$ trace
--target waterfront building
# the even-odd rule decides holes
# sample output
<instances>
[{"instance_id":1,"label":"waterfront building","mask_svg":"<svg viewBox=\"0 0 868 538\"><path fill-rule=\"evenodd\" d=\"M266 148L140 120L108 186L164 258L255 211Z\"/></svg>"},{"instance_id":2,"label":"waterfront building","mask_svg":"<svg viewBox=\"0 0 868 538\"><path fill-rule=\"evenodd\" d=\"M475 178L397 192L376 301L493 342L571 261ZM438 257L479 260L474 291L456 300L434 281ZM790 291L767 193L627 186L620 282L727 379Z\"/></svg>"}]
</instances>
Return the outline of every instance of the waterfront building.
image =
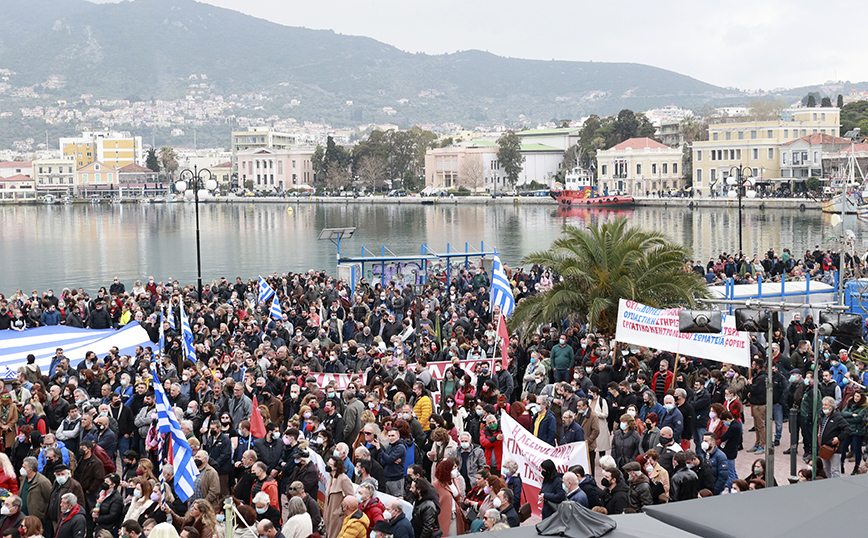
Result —
<instances>
[{"instance_id":1,"label":"waterfront building","mask_svg":"<svg viewBox=\"0 0 868 538\"><path fill-rule=\"evenodd\" d=\"M218 185L221 189L228 189L237 186L232 184L232 161L227 161L215 165L208 168L212 175L214 180L217 181Z\"/></svg>"},{"instance_id":2,"label":"waterfront building","mask_svg":"<svg viewBox=\"0 0 868 538\"><path fill-rule=\"evenodd\" d=\"M499 192L511 190L507 177L497 158L499 147L496 142L485 140L477 140L465 144L441 148L430 149L426 152L425 165L425 186L440 189L457 189L462 187L473 192ZM534 181L550 188L554 185L554 175L562 168L564 151L556 147L535 143L521 145L520 150L525 159L516 186L526 185Z\"/></svg>"},{"instance_id":3,"label":"waterfront building","mask_svg":"<svg viewBox=\"0 0 868 538\"><path fill-rule=\"evenodd\" d=\"M233 131L231 134L231 158L233 165L233 173L238 173L241 178L238 157L240 152L247 151L247 152L260 149L279 150L285 150L293 148L297 146L297 136L294 134L276 131L269 127L252 127L247 130L241 131Z\"/></svg>"},{"instance_id":4,"label":"waterfront building","mask_svg":"<svg viewBox=\"0 0 868 538\"><path fill-rule=\"evenodd\" d=\"M0 178L9 178L18 175L24 175L33 178L33 166L31 161L0 161Z\"/></svg>"},{"instance_id":5,"label":"waterfront building","mask_svg":"<svg viewBox=\"0 0 868 538\"><path fill-rule=\"evenodd\" d=\"M840 110L836 108L815 108L788 108L782 112L780 119L768 121L745 121L710 124L708 130L708 140L694 142L692 147L693 175L693 187L701 196L716 195L724 195L730 187L726 182L733 168L742 166L750 169L752 177L758 182L776 186L783 182L790 183L793 178L782 178L781 170L783 161L781 154L783 144L809 135L824 134L837 138L840 134Z\"/></svg>"},{"instance_id":6,"label":"waterfront building","mask_svg":"<svg viewBox=\"0 0 868 538\"><path fill-rule=\"evenodd\" d=\"M78 137L59 138L61 157L72 160L76 170L94 162L100 162L107 166L115 168L120 168L133 163L144 164L144 160L141 136L132 136L128 133L122 133L110 131L103 131L99 132L84 132Z\"/></svg>"},{"instance_id":7,"label":"waterfront building","mask_svg":"<svg viewBox=\"0 0 868 538\"><path fill-rule=\"evenodd\" d=\"M159 173L136 164L130 164L118 170L118 190L121 197L142 197L161 196L166 194L170 191L168 182L160 181Z\"/></svg>"},{"instance_id":8,"label":"waterfront building","mask_svg":"<svg viewBox=\"0 0 868 538\"><path fill-rule=\"evenodd\" d=\"M46 159L39 159L33 162L33 166L35 185L36 190L40 196L50 194L58 197L74 195L75 183L75 162L69 159L55 158L48 158Z\"/></svg>"},{"instance_id":9,"label":"waterfront building","mask_svg":"<svg viewBox=\"0 0 868 538\"><path fill-rule=\"evenodd\" d=\"M682 164L682 149L672 148L648 137L628 139L608 149L597 152L596 163L598 174L598 186L601 193L612 193L617 192L634 196L644 196L648 194L680 189L684 187Z\"/></svg>"},{"instance_id":10,"label":"waterfront building","mask_svg":"<svg viewBox=\"0 0 868 538\"><path fill-rule=\"evenodd\" d=\"M581 128L553 128L551 129L532 129L520 131L516 131L516 135L520 138L522 145L530 146L534 144L556 148L562 152L579 143Z\"/></svg>"},{"instance_id":11,"label":"waterfront building","mask_svg":"<svg viewBox=\"0 0 868 538\"><path fill-rule=\"evenodd\" d=\"M75 190L78 196L84 197L97 196L103 196L112 194L118 189L118 169L107 165L99 161L95 161L77 169L75 173Z\"/></svg>"},{"instance_id":12,"label":"waterfront building","mask_svg":"<svg viewBox=\"0 0 868 538\"><path fill-rule=\"evenodd\" d=\"M9 176L0 176L0 200L31 200L36 198L36 191L34 181L31 177L20 173Z\"/></svg>"},{"instance_id":13,"label":"waterfront building","mask_svg":"<svg viewBox=\"0 0 868 538\"><path fill-rule=\"evenodd\" d=\"M315 149L309 148L300 148L290 149L259 148L239 151L236 156L238 165L238 180L240 185L261 192L282 192L292 189L305 188L313 185L315 180L312 160Z\"/></svg>"},{"instance_id":14,"label":"waterfront building","mask_svg":"<svg viewBox=\"0 0 868 538\"><path fill-rule=\"evenodd\" d=\"M780 152L780 176L783 181L791 177L794 181L802 181L810 177L820 178L823 174L822 165L822 155L835 153L849 147L851 142L847 139L826 134L812 134L782 144Z\"/></svg>"}]
</instances>

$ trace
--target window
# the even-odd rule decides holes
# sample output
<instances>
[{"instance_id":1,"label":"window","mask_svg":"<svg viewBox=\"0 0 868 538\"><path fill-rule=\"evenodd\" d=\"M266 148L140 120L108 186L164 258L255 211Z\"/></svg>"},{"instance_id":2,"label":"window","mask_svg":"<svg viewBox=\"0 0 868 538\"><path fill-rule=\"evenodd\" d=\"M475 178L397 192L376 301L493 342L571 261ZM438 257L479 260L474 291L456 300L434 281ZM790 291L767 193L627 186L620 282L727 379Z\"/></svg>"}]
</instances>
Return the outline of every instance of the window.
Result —
<instances>
[{"instance_id":1,"label":"window","mask_svg":"<svg viewBox=\"0 0 868 538\"><path fill-rule=\"evenodd\" d=\"M782 152L781 157L782 155L782 164L786 165L787 163L787 154L786 152Z\"/></svg>"},{"instance_id":2,"label":"window","mask_svg":"<svg viewBox=\"0 0 868 538\"><path fill-rule=\"evenodd\" d=\"M668 167L667 163L663 163L662 166L662 172L663 174L667 174L668 172Z\"/></svg>"},{"instance_id":3,"label":"window","mask_svg":"<svg viewBox=\"0 0 868 538\"><path fill-rule=\"evenodd\" d=\"M108 173L107 176L107 181L108 183L112 183L113 181L113 173Z\"/></svg>"},{"instance_id":4,"label":"window","mask_svg":"<svg viewBox=\"0 0 868 538\"><path fill-rule=\"evenodd\" d=\"M760 177L759 174L759 169L757 168L752 168L752 177L756 177L754 178Z\"/></svg>"},{"instance_id":5,"label":"window","mask_svg":"<svg viewBox=\"0 0 868 538\"><path fill-rule=\"evenodd\" d=\"M283 174L283 161L278 161L278 174L281 175ZM293 161L293 165L295 162L296 161Z\"/></svg>"},{"instance_id":6,"label":"window","mask_svg":"<svg viewBox=\"0 0 868 538\"><path fill-rule=\"evenodd\" d=\"M702 183L702 169L697 169L696 171L695 178L697 185L701 185Z\"/></svg>"},{"instance_id":7,"label":"window","mask_svg":"<svg viewBox=\"0 0 868 538\"><path fill-rule=\"evenodd\" d=\"M814 151L813 154L813 163L816 164L819 162L819 153L818 151Z\"/></svg>"},{"instance_id":8,"label":"window","mask_svg":"<svg viewBox=\"0 0 868 538\"><path fill-rule=\"evenodd\" d=\"M813 121L817 121L817 115L818 117L817 113L813 113Z\"/></svg>"},{"instance_id":9,"label":"window","mask_svg":"<svg viewBox=\"0 0 868 538\"><path fill-rule=\"evenodd\" d=\"M636 167L636 172L637 176L641 176L641 164L637 164Z\"/></svg>"},{"instance_id":10,"label":"window","mask_svg":"<svg viewBox=\"0 0 868 538\"><path fill-rule=\"evenodd\" d=\"M743 131L739 131L738 134L738 139L741 140L744 138L744 133Z\"/></svg>"},{"instance_id":11,"label":"window","mask_svg":"<svg viewBox=\"0 0 868 538\"><path fill-rule=\"evenodd\" d=\"M101 173L96 173L94 176L94 182L97 183L101 182Z\"/></svg>"},{"instance_id":12,"label":"window","mask_svg":"<svg viewBox=\"0 0 868 538\"><path fill-rule=\"evenodd\" d=\"M716 141L718 140L718 134L719 133L715 132L713 134L713 140Z\"/></svg>"},{"instance_id":13,"label":"window","mask_svg":"<svg viewBox=\"0 0 868 538\"><path fill-rule=\"evenodd\" d=\"M603 164L601 168L601 175L606 176L607 174L607 165Z\"/></svg>"},{"instance_id":14,"label":"window","mask_svg":"<svg viewBox=\"0 0 868 538\"><path fill-rule=\"evenodd\" d=\"M710 171L710 183L714 183L716 180L716 174L717 170L712 168Z\"/></svg>"},{"instance_id":15,"label":"window","mask_svg":"<svg viewBox=\"0 0 868 538\"><path fill-rule=\"evenodd\" d=\"M731 140L731 132L727 131L726 134L726 140Z\"/></svg>"},{"instance_id":16,"label":"window","mask_svg":"<svg viewBox=\"0 0 868 538\"><path fill-rule=\"evenodd\" d=\"M701 150L697 150L696 153L696 160L698 161L702 161L702 152Z\"/></svg>"},{"instance_id":17,"label":"window","mask_svg":"<svg viewBox=\"0 0 868 538\"><path fill-rule=\"evenodd\" d=\"M711 149L710 154L711 161L713 161L717 160L716 157L716 151ZM701 160L700 158L699 160Z\"/></svg>"},{"instance_id":18,"label":"window","mask_svg":"<svg viewBox=\"0 0 868 538\"><path fill-rule=\"evenodd\" d=\"M772 138L773 136L773 130L769 129L767 132L767 138Z\"/></svg>"},{"instance_id":19,"label":"window","mask_svg":"<svg viewBox=\"0 0 868 538\"><path fill-rule=\"evenodd\" d=\"M826 118L824 117L826 116L825 113L821 113L821 121L825 121Z\"/></svg>"},{"instance_id":20,"label":"window","mask_svg":"<svg viewBox=\"0 0 868 538\"><path fill-rule=\"evenodd\" d=\"M750 157L754 160L758 160L758 148L752 148L752 157Z\"/></svg>"},{"instance_id":21,"label":"window","mask_svg":"<svg viewBox=\"0 0 868 538\"><path fill-rule=\"evenodd\" d=\"M678 172L678 165L677 163L673 163L672 166L672 170L673 174L677 174Z\"/></svg>"},{"instance_id":22,"label":"window","mask_svg":"<svg viewBox=\"0 0 868 538\"><path fill-rule=\"evenodd\" d=\"M768 158L769 160L773 160L774 158L774 149L772 148L768 148Z\"/></svg>"},{"instance_id":23,"label":"window","mask_svg":"<svg viewBox=\"0 0 868 538\"><path fill-rule=\"evenodd\" d=\"M784 129L784 137L785 139L789 138L789 131L788 129Z\"/></svg>"},{"instance_id":24,"label":"window","mask_svg":"<svg viewBox=\"0 0 868 538\"><path fill-rule=\"evenodd\" d=\"M752 130L751 133L751 139L756 139L757 137L757 132L756 130Z\"/></svg>"},{"instance_id":25,"label":"window","mask_svg":"<svg viewBox=\"0 0 868 538\"><path fill-rule=\"evenodd\" d=\"M88 175L89 174L85 173L81 175L82 179L82 183L88 183Z\"/></svg>"},{"instance_id":26,"label":"window","mask_svg":"<svg viewBox=\"0 0 868 538\"><path fill-rule=\"evenodd\" d=\"M801 136L804 137L807 135L806 129L802 129L801 132Z\"/></svg>"},{"instance_id":27,"label":"window","mask_svg":"<svg viewBox=\"0 0 868 538\"><path fill-rule=\"evenodd\" d=\"M651 173L653 174L657 174L657 165L656 163L652 163L651 168Z\"/></svg>"}]
</instances>

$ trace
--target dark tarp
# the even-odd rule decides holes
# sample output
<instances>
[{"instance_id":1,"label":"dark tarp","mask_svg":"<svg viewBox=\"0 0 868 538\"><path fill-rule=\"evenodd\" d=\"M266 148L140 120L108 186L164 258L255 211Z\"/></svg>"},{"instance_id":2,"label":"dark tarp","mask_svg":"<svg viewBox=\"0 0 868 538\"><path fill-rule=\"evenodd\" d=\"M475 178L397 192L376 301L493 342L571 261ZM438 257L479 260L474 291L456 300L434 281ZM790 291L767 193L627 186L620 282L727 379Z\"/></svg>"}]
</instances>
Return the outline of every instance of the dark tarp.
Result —
<instances>
[{"instance_id":1,"label":"dark tarp","mask_svg":"<svg viewBox=\"0 0 868 538\"><path fill-rule=\"evenodd\" d=\"M708 538L727 538L760 536L764 538L813 536L865 536L868 525L868 511L865 506L868 495L868 475L858 475L796 484L721 496L646 507L645 514L673 527Z\"/></svg>"},{"instance_id":2,"label":"dark tarp","mask_svg":"<svg viewBox=\"0 0 868 538\"><path fill-rule=\"evenodd\" d=\"M539 523L535 527L539 535L548 536L563 536L567 538L598 538L615 529L617 525L610 517L593 511L575 502L565 501L559 504L554 514Z\"/></svg>"}]
</instances>

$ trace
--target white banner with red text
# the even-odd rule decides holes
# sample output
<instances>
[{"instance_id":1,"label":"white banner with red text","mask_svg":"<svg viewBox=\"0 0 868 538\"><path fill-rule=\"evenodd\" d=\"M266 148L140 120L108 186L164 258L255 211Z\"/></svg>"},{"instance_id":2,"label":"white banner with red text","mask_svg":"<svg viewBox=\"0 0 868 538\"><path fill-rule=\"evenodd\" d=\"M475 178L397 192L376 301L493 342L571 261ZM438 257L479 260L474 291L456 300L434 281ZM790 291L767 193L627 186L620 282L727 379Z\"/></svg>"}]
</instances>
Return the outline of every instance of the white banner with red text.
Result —
<instances>
[{"instance_id":1,"label":"white banner with red text","mask_svg":"<svg viewBox=\"0 0 868 538\"><path fill-rule=\"evenodd\" d=\"M679 332L679 313L681 309L657 309L632 301L620 299L616 333L616 341L625 343L645 346L678 354L712 360L746 367L750 367L750 333L737 331L735 327L735 316L722 314L722 332L718 334L690 333Z\"/></svg>"},{"instance_id":2,"label":"white banner with red text","mask_svg":"<svg viewBox=\"0 0 868 538\"><path fill-rule=\"evenodd\" d=\"M540 516L541 512L541 506L538 499L542 481L540 464L546 460L552 460L556 467L558 472L562 474L575 465L582 465L586 472L590 472L589 457L586 442L577 442L555 447L543 442L506 413L501 415L501 426L504 437L504 458L509 457L515 460L518 465L518 473L522 480L522 503L529 502L534 515Z\"/></svg>"}]
</instances>

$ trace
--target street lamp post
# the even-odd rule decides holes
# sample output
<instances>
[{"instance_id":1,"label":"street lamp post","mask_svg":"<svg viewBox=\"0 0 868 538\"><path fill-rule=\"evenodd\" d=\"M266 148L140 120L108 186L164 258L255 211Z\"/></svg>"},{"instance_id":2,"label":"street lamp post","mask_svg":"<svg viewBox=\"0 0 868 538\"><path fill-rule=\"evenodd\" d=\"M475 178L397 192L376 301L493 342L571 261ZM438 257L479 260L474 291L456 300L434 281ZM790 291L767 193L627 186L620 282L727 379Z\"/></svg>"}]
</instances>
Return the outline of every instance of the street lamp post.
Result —
<instances>
[{"instance_id":1,"label":"street lamp post","mask_svg":"<svg viewBox=\"0 0 868 538\"><path fill-rule=\"evenodd\" d=\"M744 187L744 183L752 174L751 169L742 165L731 168L730 175L726 181L729 186L738 185L734 196L732 189L728 193L729 197L737 196L738 200L738 227L739 255L743 255L742 212L742 192ZM757 194L752 190L748 193L748 197L752 198Z\"/></svg>"},{"instance_id":2,"label":"street lamp post","mask_svg":"<svg viewBox=\"0 0 868 538\"><path fill-rule=\"evenodd\" d=\"M200 239L199 210L199 202L200 196L206 197L210 196L210 192L217 188L217 183L213 178L212 173L207 168L199 169L195 165L192 170L186 169L180 172L179 179L175 184L176 189L183 194L186 199L194 201L196 230L196 246L197 266L198 300L202 302L202 294L203 290Z\"/></svg>"}]
</instances>

